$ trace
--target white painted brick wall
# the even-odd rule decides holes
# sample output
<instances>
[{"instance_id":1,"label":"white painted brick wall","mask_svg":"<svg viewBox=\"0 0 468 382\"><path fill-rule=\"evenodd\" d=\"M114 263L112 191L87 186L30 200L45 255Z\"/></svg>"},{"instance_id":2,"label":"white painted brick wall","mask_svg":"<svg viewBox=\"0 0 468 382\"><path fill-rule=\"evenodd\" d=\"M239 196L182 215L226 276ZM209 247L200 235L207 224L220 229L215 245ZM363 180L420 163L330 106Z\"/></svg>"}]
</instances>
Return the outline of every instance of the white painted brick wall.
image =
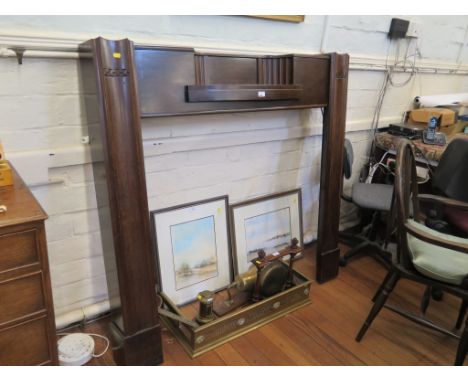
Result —
<instances>
[{"instance_id":1,"label":"white painted brick wall","mask_svg":"<svg viewBox=\"0 0 468 382\"><path fill-rule=\"evenodd\" d=\"M83 120L79 90L77 61L73 59L26 59L20 67L13 58L0 58L0 135L6 151L50 216L46 226L56 315L60 317L70 312L107 299L100 234L92 172L88 154L81 143L81 137L88 134ZM321 114L319 110L282 111L148 119L142 121L149 206L151 210L227 194L232 202L298 187L303 189L304 227L309 236L315 236L317 225L321 146ZM305 22L299 25L232 16L80 17L0 16L0 34L30 34L54 37L75 37L83 40L98 35L117 38L126 37L165 43L238 47L242 49L295 49L317 52L320 48L325 20L324 16L307 16ZM348 192L365 160L371 138L369 129L383 75L382 71L352 70L349 77L347 120L347 137L352 140L355 153L354 176L343 185ZM388 50L387 32L391 16L334 16L329 18L328 38L325 43L325 50L376 55L385 58ZM423 31L419 42L423 56L429 59L441 59L453 63L458 56L468 22L467 17L434 17L412 16L423 24ZM406 87L389 89L382 111L382 124L399 119L403 111L410 107L413 96L424 94L468 91L467 78L457 75L422 74L417 76ZM343 204L342 215L345 223L356 217L352 206ZM408 74L396 74L395 81L402 81ZM468 49L464 50L463 58L468 59Z\"/></svg>"}]
</instances>

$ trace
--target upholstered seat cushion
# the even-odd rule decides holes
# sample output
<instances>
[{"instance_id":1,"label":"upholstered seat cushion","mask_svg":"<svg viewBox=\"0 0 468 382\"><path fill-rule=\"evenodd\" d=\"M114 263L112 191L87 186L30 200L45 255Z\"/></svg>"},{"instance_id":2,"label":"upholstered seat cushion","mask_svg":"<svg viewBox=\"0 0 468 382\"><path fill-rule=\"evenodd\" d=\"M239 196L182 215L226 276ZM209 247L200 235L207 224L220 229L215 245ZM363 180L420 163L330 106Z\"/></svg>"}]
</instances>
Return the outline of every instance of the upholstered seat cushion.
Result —
<instances>
[{"instance_id":1,"label":"upholstered seat cushion","mask_svg":"<svg viewBox=\"0 0 468 382\"><path fill-rule=\"evenodd\" d=\"M352 196L353 202L361 208L368 209L383 211L389 211L391 207L391 204L393 192L393 185L382 184L366 183L354 183L352 191Z\"/></svg>"},{"instance_id":2,"label":"upholstered seat cushion","mask_svg":"<svg viewBox=\"0 0 468 382\"><path fill-rule=\"evenodd\" d=\"M411 255L414 267L422 274L436 280L456 285L460 285L464 277L468 276L468 254L448 249L425 242L407 233L407 240ZM408 220L408 223L415 228L428 233L439 238L457 243L461 243L468 244L468 239L457 237L452 235L444 234L429 228L413 220Z\"/></svg>"}]
</instances>

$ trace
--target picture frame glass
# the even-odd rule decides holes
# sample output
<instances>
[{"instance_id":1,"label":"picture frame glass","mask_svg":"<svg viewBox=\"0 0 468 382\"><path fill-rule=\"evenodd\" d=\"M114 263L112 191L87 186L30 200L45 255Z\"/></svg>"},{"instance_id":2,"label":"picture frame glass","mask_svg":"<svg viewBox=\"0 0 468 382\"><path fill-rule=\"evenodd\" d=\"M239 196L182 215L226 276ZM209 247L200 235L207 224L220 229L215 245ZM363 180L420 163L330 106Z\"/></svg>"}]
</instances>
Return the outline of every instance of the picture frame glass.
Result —
<instances>
[{"instance_id":1,"label":"picture frame glass","mask_svg":"<svg viewBox=\"0 0 468 382\"><path fill-rule=\"evenodd\" d=\"M235 256L237 273L242 273L247 271L251 265L251 261L255 259L258 255L258 251L262 249L268 254L278 252L286 247L290 244L292 238L297 238L301 246L303 241L302 229L301 194L300 190L293 191L274 195L236 204L231 206L231 215L233 230L233 242L235 249Z\"/></svg>"},{"instance_id":2,"label":"picture frame glass","mask_svg":"<svg viewBox=\"0 0 468 382\"><path fill-rule=\"evenodd\" d=\"M204 290L216 291L225 287L232 281L232 271L230 245L227 215L227 198L223 197L159 211L152 212L152 222L155 239L156 255L159 268L160 289L177 305L181 305L194 301L198 293Z\"/></svg>"}]
</instances>

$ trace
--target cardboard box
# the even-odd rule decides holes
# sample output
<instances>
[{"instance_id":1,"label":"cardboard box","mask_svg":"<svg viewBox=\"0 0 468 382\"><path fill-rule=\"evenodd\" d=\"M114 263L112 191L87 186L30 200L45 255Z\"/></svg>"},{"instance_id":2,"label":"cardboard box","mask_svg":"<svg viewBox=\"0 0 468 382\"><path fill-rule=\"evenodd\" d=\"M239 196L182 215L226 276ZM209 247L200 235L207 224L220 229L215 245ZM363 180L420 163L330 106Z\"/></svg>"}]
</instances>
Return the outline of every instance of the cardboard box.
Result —
<instances>
[{"instance_id":1,"label":"cardboard box","mask_svg":"<svg viewBox=\"0 0 468 382\"><path fill-rule=\"evenodd\" d=\"M13 177L12 170L10 166L6 160L2 160L4 161L0 161L0 187L4 186L8 186L13 184Z\"/></svg>"},{"instance_id":2,"label":"cardboard box","mask_svg":"<svg viewBox=\"0 0 468 382\"><path fill-rule=\"evenodd\" d=\"M419 109L411 110L410 117L410 121L419 123L423 123L427 124L429 120L433 117L437 117L440 121L439 126L442 127L451 125L455 124L456 120L456 113L452 110L444 108L423 108Z\"/></svg>"},{"instance_id":3,"label":"cardboard box","mask_svg":"<svg viewBox=\"0 0 468 382\"><path fill-rule=\"evenodd\" d=\"M439 132L443 133L448 137L458 134L463 132L465 127L467 123L463 121L459 121L453 125L448 126L439 128Z\"/></svg>"}]
</instances>

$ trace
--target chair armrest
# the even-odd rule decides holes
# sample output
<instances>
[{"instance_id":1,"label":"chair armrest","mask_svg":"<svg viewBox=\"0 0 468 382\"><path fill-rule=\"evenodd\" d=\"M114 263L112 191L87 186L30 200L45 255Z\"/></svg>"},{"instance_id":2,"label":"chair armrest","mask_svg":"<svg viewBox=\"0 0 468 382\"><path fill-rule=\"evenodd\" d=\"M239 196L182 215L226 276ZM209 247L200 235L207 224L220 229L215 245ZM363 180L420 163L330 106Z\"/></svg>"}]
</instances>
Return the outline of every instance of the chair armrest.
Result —
<instances>
[{"instance_id":1,"label":"chair armrest","mask_svg":"<svg viewBox=\"0 0 468 382\"><path fill-rule=\"evenodd\" d=\"M442 247L456 251L466 253L468 254L468 240L466 240L466 243L461 243L443 239L437 236L421 230L412 226L406 222L405 227L406 232L419 239L428 243Z\"/></svg>"},{"instance_id":2,"label":"chair armrest","mask_svg":"<svg viewBox=\"0 0 468 382\"><path fill-rule=\"evenodd\" d=\"M348 196L343 193L341 193L341 198L347 202L352 203L353 203L353 199L349 196Z\"/></svg>"},{"instance_id":3,"label":"chair armrest","mask_svg":"<svg viewBox=\"0 0 468 382\"><path fill-rule=\"evenodd\" d=\"M426 202L430 202L444 205L445 206L452 207L463 210L464 211L468 211L468 203L445 197L433 195L431 194L419 194L418 197L419 201Z\"/></svg>"}]
</instances>

